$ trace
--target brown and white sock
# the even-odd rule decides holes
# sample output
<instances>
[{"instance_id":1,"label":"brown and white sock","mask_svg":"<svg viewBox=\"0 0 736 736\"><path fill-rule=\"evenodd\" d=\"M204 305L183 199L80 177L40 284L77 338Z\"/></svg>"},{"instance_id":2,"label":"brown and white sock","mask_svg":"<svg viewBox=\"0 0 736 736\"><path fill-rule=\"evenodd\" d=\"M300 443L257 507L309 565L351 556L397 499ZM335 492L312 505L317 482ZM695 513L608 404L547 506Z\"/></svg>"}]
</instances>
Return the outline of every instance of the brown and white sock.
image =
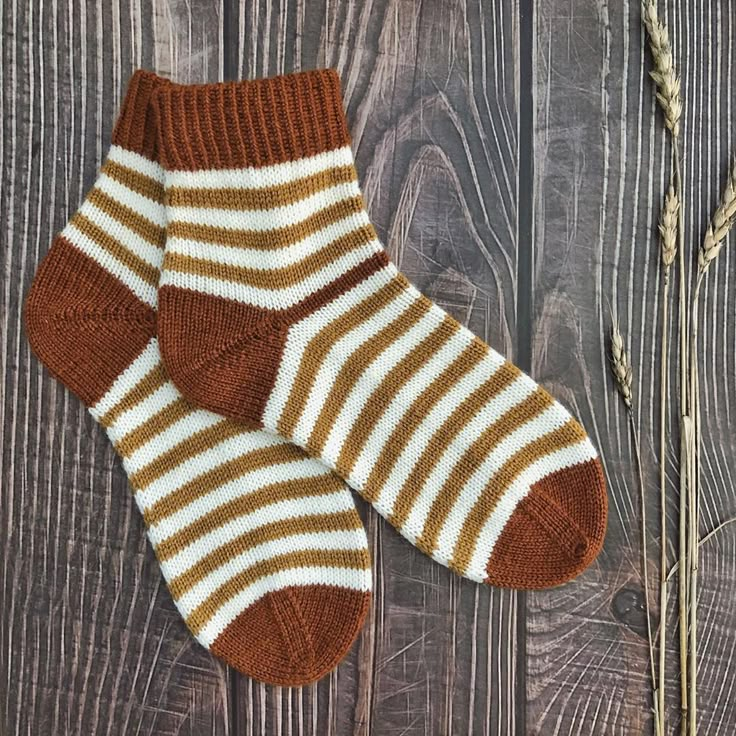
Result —
<instances>
[{"instance_id":1,"label":"brown and white sock","mask_svg":"<svg viewBox=\"0 0 736 736\"><path fill-rule=\"evenodd\" d=\"M147 72L137 72L131 81L106 162L83 205L53 243L34 280L26 304L27 333L35 353L56 377L90 406L91 413L104 427L122 458L168 587L187 625L201 644L242 672L272 684L301 685L321 677L341 660L360 630L370 600L371 576L367 539L349 489L323 465L271 433L250 430L223 417L194 407L175 387L162 364L156 333L157 289L164 249L165 225L163 171L155 159L155 135L149 103L154 89L169 83Z\"/></svg>"},{"instance_id":2,"label":"brown and white sock","mask_svg":"<svg viewBox=\"0 0 736 736\"><path fill-rule=\"evenodd\" d=\"M334 469L421 550L469 579L518 588L540 588L564 582L585 568L600 550L605 532L607 501L600 459L581 426L546 391L420 293L395 269L377 238L362 202L336 73L316 71L256 81L163 89L155 96L167 193L168 234L159 298L162 353L174 381L189 399L211 410L282 434Z\"/></svg>"}]
</instances>

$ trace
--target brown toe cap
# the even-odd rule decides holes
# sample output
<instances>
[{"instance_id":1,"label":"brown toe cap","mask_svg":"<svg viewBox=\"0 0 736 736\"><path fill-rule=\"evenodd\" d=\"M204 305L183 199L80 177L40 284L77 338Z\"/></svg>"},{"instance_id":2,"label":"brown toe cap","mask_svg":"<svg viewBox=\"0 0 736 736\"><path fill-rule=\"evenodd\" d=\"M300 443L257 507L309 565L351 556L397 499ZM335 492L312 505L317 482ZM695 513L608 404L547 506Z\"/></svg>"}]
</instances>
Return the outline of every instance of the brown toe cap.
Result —
<instances>
[{"instance_id":1,"label":"brown toe cap","mask_svg":"<svg viewBox=\"0 0 736 736\"><path fill-rule=\"evenodd\" d=\"M488 584L519 589L541 589L555 586L570 580L592 563L602 547L606 530L607 498L602 467L600 460L596 459L551 473L533 486L528 494L519 504L504 528L486 567Z\"/></svg>"},{"instance_id":2,"label":"brown toe cap","mask_svg":"<svg viewBox=\"0 0 736 736\"><path fill-rule=\"evenodd\" d=\"M266 595L244 611L219 635L211 648L213 654L223 659L228 665L253 678L269 684L289 686L301 686L319 679L334 669L346 654L359 633L370 603L370 593L344 588L320 585L288 587Z\"/></svg>"}]
</instances>

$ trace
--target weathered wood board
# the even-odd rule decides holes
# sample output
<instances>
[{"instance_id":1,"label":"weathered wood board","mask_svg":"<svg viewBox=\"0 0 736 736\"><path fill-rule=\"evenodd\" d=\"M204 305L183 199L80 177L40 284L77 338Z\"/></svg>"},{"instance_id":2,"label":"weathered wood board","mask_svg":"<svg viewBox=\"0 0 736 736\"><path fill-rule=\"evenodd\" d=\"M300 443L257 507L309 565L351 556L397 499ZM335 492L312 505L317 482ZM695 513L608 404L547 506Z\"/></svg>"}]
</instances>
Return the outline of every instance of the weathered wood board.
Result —
<instances>
[{"instance_id":1,"label":"weathered wood board","mask_svg":"<svg viewBox=\"0 0 736 736\"><path fill-rule=\"evenodd\" d=\"M0 535L0 734L225 734L242 735L641 734L649 720L639 536L640 508L629 427L609 380L605 341L611 304L619 314L636 368L635 424L641 434L650 532L658 535L657 474L659 267L654 225L670 161L650 83L637 2L497 0L328 0L232 3L224 0L99 0L95 3L6 0L2 8L0 115L3 369ZM269 688L229 671L192 640L167 594L121 467L103 433L79 402L52 379L30 353L22 328L22 302L40 258L95 179L127 78L140 65L187 83L261 76L327 65L340 71L358 166L369 212L394 259L417 286L542 382L580 417L604 455L610 490L610 530L600 560L574 583L545 593L523 594L483 588L459 579L418 553L360 501L374 556L375 599L365 630L344 663L324 681L304 689ZM696 244L722 187L730 152L736 149L735 14L727 0L679 0L668 7L676 47L683 61L688 238ZM703 532L736 512L736 454L730 424L736 390L736 309L732 255L727 248L709 277L701 324L704 433ZM736 732L734 689L736 538L732 527L702 548L701 569L700 705L703 734ZM668 458L670 557L676 540L675 434ZM668 654L668 714L673 725L678 710L676 641ZM652 541L650 571L656 584L658 548ZM653 583L650 599L656 623L659 615ZM674 634L674 604L666 621Z\"/></svg>"}]
</instances>

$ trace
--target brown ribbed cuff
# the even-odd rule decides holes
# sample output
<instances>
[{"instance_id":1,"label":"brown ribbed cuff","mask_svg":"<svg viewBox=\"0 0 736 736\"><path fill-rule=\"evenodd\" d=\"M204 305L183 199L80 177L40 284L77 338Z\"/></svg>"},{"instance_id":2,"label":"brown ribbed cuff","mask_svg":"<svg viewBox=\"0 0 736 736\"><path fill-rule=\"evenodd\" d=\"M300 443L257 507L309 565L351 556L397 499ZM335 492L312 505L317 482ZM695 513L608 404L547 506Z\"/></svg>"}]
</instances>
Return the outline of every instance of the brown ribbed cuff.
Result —
<instances>
[{"instance_id":1,"label":"brown ribbed cuff","mask_svg":"<svg viewBox=\"0 0 736 736\"><path fill-rule=\"evenodd\" d=\"M154 90L171 85L170 81L148 71L142 70L137 70L130 79L124 101L112 135L112 143L145 156L150 159L155 159L158 142L158 138L155 128L155 119L151 103Z\"/></svg>"},{"instance_id":2,"label":"brown ribbed cuff","mask_svg":"<svg viewBox=\"0 0 736 736\"><path fill-rule=\"evenodd\" d=\"M222 169L250 166L256 167L298 159L344 146L350 141L341 98L339 77L334 70L315 70L259 80L188 86L172 84L156 91L153 106L158 117L159 161L168 170Z\"/></svg>"}]
</instances>

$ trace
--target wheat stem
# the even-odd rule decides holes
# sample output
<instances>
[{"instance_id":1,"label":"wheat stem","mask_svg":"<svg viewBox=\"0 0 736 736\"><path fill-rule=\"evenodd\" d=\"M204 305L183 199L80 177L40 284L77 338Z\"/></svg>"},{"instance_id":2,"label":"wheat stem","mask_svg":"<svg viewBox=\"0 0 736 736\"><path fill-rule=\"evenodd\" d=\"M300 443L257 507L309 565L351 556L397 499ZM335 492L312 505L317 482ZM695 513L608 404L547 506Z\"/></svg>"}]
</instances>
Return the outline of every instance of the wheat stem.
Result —
<instances>
[{"instance_id":1,"label":"wheat stem","mask_svg":"<svg viewBox=\"0 0 736 736\"><path fill-rule=\"evenodd\" d=\"M688 645L690 654L688 686L689 736L697 736L697 601L699 549L698 537L700 522L700 469L701 429L698 354L698 338L700 295L706 273L721 251L736 218L736 159L727 179L723 194L708 227L698 254L698 272L691 302L689 360L689 416L691 420L688 438L688 477L689 533L688 537L689 577L688 597L689 601L689 630Z\"/></svg>"},{"instance_id":2,"label":"wheat stem","mask_svg":"<svg viewBox=\"0 0 736 736\"><path fill-rule=\"evenodd\" d=\"M639 438L633 411L633 370L617 320L612 315L611 338L611 367L616 387L625 405L629 422L637 468L641 510L641 546L642 552L644 597L651 682L652 689L655 733L659 735L662 731L655 665L654 648L649 600L648 552L646 502Z\"/></svg>"},{"instance_id":3,"label":"wheat stem","mask_svg":"<svg viewBox=\"0 0 736 736\"><path fill-rule=\"evenodd\" d=\"M684 246L684 222L680 155L678 139L672 138L672 153L676 195L680 205L677 212L679 246L678 251L679 285L678 304L680 337L678 368L680 388L680 466L679 499L679 538L678 542L680 570L678 577L678 617L679 639L680 677L681 731L684 736L687 732L688 713L688 588L686 575L688 568L688 474L687 470L688 444L688 400L689 386L688 363L688 304L685 271Z\"/></svg>"},{"instance_id":4,"label":"wheat stem","mask_svg":"<svg viewBox=\"0 0 736 736\"><path fill-rule=\"evenodd\" d=\"M659 469L660 491L660 605L658 683L657 691L659 706L661 731L659 736L664 736L665 724L666 622L668 592L666 534L667 529L666 516L666 463L667 431L667 405L669 378L669 299L671 267L675 259L677 248L677 220L679 205L674 187L674 174L672 171L671 179L659 225L661 251L663 290L661 307L662 315L662 331L660 355L660 465Z\"/></svg>"}]
</instances>

